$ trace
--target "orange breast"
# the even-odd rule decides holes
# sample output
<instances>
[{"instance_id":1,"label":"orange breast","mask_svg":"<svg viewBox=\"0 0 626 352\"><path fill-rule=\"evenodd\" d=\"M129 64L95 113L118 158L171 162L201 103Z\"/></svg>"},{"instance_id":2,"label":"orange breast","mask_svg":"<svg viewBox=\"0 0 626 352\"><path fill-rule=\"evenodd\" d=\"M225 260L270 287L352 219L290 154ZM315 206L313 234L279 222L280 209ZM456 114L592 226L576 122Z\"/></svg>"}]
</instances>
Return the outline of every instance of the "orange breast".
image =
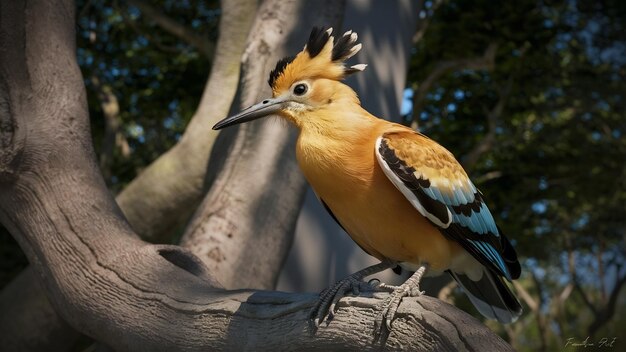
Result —
<instances>
[{"instance_id":1,"label":"orange breast","mask_svg":"<svg viewBox=\"0 0 626 352\"><path fill-rule=\"evenodd\" d=\"M298 160L305 176L318 196L322 198L354 241L372 255L381 260L385 258L415 264L428 263L432 270L441 271L448 269L452 260L462 249L457 243L449 241L425 218L421 215L384 175L375 158L375 138L364 138L363 140L347 142L343 145L327 146L335 149L312 151L305 141L299 140L297 151ZM311 156L317 153L326 153L323 157ZM346 148L340 152L336 148Z\"/></svg>"}]
</instances>

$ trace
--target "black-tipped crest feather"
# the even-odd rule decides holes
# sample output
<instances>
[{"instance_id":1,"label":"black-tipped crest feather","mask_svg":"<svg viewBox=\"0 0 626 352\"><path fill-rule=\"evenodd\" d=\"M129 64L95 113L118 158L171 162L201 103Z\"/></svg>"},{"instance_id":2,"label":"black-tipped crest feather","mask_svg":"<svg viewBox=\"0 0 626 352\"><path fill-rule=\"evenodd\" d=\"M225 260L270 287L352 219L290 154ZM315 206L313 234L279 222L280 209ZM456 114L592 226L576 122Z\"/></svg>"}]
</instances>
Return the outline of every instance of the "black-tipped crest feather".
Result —
<instances>
[{"instance_id":1,"label":"black-tipped crest feather","mask_svg":"<svg viewBox=\"0 0 626 352\"><path fill-rule=\"evenodd\" d=\"M342 60L350 55L352 49L356 44L352 39L350 35L344 35L340 37L334 45L332 52L332 61Z\"/></svg>"},{"instance_id":2,"label":"black-tipped crest feather","mask_svg":"<svg viewBox=\"0 0 626 352\"><path fill-rule=\"evenodd\" d=\"M286 66L292 62L295 58L295 56L288 56L279 60L276 65L275 69L271 71L269 76L268 83L271 87L273 87L276 80L283 72Z\"/></svg>"},{"instance_id":3,"label":"black-tipped crest feather","mask_svg":"<svg viewBox=\"0 0 626 352\"><path fill-rule=\"evenodd\" d=\"M341 65L344 75L348 75L357 72L363 71L367 65L363 64L359 64L348 67L344 67L341 61L344 61L351 57L359 51L361 45L356 42L357 34L349 31L339 37L336 41L332 49L331 58L331 62ZM331 36L332 28L314 27L311 32L307 43L304 50L306 51L311 59L319 55L328 41L335 37ZM274 88L276 81L284 72L286 67L296 59L296 56L288 56L278 61L275 68L270 73L268 81L269 86Z\"/></svg>"},{"instance_id":4,"label":"black-tipped crest feather","mask_svg":"<svg viewBox=\"0 0 626 352\"><path fill-rule=\"evenodd\" d=\"M310 57L312 58L318 55L322 50L325 45L329 40L330 36L326 29L318 27L314 27L311 32L306 47L307 52L308 52Z\"/></svg>"},{"instance_id":5,"label":"black-tipped crest feather","mask_svg":"<svg viewBox=\"0 0 626 352\"><path fill-rule=\"evenodd\" d=\"M352 68L346 68L345 70L345 74L348 75L359 72L363 71L358 69Z\"/></svg>"}]
</instances>

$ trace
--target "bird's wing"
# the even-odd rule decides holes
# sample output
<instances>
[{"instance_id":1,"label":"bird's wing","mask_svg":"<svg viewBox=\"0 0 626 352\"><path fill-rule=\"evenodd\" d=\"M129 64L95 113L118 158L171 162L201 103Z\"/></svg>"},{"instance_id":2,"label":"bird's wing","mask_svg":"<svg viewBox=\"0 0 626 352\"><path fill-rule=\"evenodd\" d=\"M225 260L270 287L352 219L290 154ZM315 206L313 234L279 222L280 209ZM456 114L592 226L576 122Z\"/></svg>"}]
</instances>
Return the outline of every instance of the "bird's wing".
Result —
<instances>
[{"instance_id":1,"label":"bird's wing","mask_svg":"<svg viewBox=\"0 0 626 352\"><path fill-rule=\"evenodd\" d=\"M458 242L481 263L510 280L519 277L520 269L515 251L505 237L501 235L492 215L484 201L482 194L478 191L454 156L447 150L425 136L413 131L395 131L385 133L376 140L376 155L381 168L389 179L403 194L418 211L435 225L439 227L441 232L449 238Z\"/></svg>"}]
</instances>

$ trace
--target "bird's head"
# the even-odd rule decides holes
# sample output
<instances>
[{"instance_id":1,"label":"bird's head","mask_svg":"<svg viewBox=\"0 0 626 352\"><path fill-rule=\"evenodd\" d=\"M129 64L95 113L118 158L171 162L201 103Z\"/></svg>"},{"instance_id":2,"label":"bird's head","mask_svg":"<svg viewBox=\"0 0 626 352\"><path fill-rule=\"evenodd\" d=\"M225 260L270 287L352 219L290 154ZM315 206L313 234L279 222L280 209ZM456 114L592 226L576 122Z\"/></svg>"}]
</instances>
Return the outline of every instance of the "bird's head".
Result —
<instances>
[{"instance_id":1,"label":"bird's head","mask_svg":"<svg viewBox=\"0 0 626 352\"><path fill-rule=\"evenodd\" d=\"M272 97L264 100L243 110L238 114L224 119L216 124L212 129L219 129L274 114L278 114L301 127L307 122L306 115L318 111L330 108L331 104L340 104L346 101L358 103L356 95L350 88L340 82L346 75L364 70L367 65L363 64L348 66L344 65L344 61L355 55L361 48L361 44L357 44L357 34L349 30L337 39L332 34L332 29L313 28L308 41L303 50L295 56L284 58L278 61L274 70L270 73L268 82L272 90Z\"/></svg>"}]
</instances>

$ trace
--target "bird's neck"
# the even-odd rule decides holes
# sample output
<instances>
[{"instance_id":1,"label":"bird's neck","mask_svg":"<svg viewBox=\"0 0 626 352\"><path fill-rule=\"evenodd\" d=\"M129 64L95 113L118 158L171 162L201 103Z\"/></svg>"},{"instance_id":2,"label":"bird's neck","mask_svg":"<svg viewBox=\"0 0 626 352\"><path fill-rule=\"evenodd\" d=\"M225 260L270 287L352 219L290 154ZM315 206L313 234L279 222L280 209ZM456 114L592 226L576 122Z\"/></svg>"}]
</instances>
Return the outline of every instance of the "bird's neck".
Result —
<instances>
[{"instance_id":1,"label":"bird's neck","mask_svg":"<svg viewBox=\"0 0 626 352\"><path fill-rule=\"evenodd\" d=\"M341 175L368 175L371 171L372 163L367 160L374 158L374 150L375 136L380 128L380 120L372 116L360 107L341 111L334 110L332 115L321 110L316 116L310 116L311 121L317 121L319 124L313 123L302 126L296 148L297 159L301 168L307 179L322 179L318 176L323 175L324 180L338 172L337 168L341 168Z\"/></svg>"}]
</instances>

